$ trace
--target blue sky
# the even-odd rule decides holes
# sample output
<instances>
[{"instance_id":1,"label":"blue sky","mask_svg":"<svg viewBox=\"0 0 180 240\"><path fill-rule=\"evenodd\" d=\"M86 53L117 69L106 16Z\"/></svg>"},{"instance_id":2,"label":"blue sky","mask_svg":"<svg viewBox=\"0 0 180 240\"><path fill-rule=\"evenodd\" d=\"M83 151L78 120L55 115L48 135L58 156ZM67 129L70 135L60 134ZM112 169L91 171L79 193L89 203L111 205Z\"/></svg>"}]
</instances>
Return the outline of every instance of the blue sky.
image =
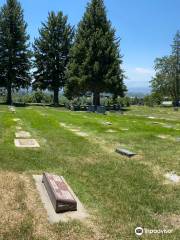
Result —
<instances>
[{"instance_id":1,"label":"blue sky","mask_svg":"<svg viewBox=\"0 0 180 240\"><path fill-rule=\"evenodd\" d=\"M127 77L126 84L130 90L143 91L148 88L150 80L154 73L153 68L154 58L169 54L171 50L170 46L173 38L177 30L180 29L180 0L105 0L108 16L116 30L117 36L121 38L121 53L123 56L123 67L126 72ZM73 25L77 25L83 14L88 1L86 0L20 0L21 4L24 9L25 20L28 22L28 32L31 37L31 41L38 36L38 29L41 25L41 22L46 20L49 11L53 10L55 11L62 10L69 18L69 22ZM6 1L4 0L0 0L0 6Z\"/></svg>"}]
</instances>

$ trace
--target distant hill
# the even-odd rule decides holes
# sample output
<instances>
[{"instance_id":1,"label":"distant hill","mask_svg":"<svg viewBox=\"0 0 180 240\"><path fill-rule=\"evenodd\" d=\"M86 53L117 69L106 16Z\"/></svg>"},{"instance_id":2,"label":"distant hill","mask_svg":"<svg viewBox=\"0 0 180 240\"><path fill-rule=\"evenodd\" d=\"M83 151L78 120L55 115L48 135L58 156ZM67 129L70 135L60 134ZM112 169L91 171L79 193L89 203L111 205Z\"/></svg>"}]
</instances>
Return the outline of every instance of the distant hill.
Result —
<instances>
[{"instance_id":1,"label":"distant hill","mask_svg":"<svg viewBox=\"0 0 180 240\"><path fill-rule=\"evenodd\" d=\"M127 95L132 97L136 96L138 97L142 97L146 95L151 93L151 88L149 87L130 87L129 86Z\"/></svg>"}]
</instances>

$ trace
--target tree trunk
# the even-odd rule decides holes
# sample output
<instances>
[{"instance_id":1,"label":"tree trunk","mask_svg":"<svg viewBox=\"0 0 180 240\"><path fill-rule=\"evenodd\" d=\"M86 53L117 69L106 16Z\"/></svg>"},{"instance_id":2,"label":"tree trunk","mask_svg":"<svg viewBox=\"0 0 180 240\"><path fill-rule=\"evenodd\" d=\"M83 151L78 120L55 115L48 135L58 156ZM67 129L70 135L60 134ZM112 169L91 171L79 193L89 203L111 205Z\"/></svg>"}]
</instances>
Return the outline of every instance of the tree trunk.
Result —
<instances>
[{"instance_id":1,"label":"tree trunk","mask_svg":"<svg viewBox=\"0 0 180 240\"><path fill-rule=\"evenodd\" d=\"M95 107L100 106L100 93L94 92L93 95L93 105L97 106Z\"/></svg>"},{"instance_id":2,"label":"tree trunk","mask_svg":"<svg viewBox=\"0 0 180 240\"><path fill-rule=\"evenodd\" d=\"M7 89L7 103L8 105L12 105L12 92L11 83L9 83Z\"/></svg>"},{"instance_id":3,"label":"tree trunk","mask_svg":"<svg viewBox=\"0 0 180 240\"><path fill-rule=\"evenodd\" d=\"M54 91L54 99L53 100L54 106L58 106L59 104L59 88L55 88Z\"/></svg>"}]
</instances>

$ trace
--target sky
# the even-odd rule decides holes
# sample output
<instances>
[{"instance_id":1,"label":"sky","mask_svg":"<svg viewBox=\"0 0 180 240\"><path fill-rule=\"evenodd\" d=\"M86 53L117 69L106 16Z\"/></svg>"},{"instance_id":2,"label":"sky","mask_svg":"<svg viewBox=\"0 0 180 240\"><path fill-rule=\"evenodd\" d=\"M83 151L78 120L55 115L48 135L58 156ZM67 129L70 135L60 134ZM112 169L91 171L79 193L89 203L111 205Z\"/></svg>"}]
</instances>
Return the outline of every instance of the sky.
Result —
<instances>
[{"instance_id":1,"label":"sky","mask_svg":"<svg viewBox=\"0 0 180 240\"><path fill-rule=\"evenodd\" d=\"M108 18L112 21L112 25L116 30L116 36L121 39L120 46L120 51L123 56L123 68L127 77L125 82L130 92L132 91L141 92L147 92L149 88L149 82L154 74L153 67L155 58L170 54L171 52L171 45L175 34L178 29L180 30L180 0L104 0L107 11ZM21 3L24 10L24 15L25 19L28 24L28 33L30 34L31 42L33 42L34 38L38 36L38 28L40 28L42 22L46 21L48 14L51 10L56 11L63 11L64 15L68 15L69 22L73 25L76 26L83 16L88 0L20 0ZM6 0L0 0L0 5L4 4Z\"/></svg>"}]
</instances>

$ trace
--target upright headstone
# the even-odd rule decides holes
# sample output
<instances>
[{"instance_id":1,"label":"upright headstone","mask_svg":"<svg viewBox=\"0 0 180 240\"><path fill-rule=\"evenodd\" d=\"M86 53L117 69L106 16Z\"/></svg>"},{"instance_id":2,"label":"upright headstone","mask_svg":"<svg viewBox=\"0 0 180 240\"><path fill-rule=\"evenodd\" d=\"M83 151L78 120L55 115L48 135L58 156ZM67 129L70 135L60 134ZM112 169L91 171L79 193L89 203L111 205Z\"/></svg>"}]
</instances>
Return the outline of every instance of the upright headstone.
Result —
<instances>
[{"instance_id":1,"label":"upright headstone","mask_svg":"<svg viewBox=\"0 0 180 240\"><path fill-rule=\"evenodd\" d=\"M97 113L105 114L106 113L106 109L105 106L97 106L97 111L96 109Z\"/></svg>"}]
</instances>

